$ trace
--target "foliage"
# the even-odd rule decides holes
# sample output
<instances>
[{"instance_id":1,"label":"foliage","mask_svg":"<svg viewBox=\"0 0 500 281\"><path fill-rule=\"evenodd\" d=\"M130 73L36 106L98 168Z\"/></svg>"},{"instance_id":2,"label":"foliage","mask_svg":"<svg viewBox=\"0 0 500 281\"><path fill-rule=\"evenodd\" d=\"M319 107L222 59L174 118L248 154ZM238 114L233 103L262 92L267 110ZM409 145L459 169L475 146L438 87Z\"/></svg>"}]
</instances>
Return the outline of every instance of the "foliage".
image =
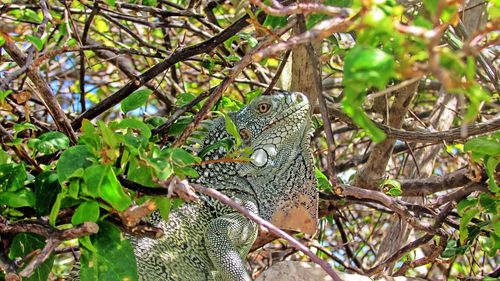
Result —
<instances>
[{"instance_id":1,"label":"foliage","mask_svg":"<svg viewBox=\"0 0 500 281\"><path fill-rule=\"evenodd\" d=\"M258 56L247 56L291 21L286 13L267 15L260 9L251 10L245 1L217 1L216 7L185 7L197 1L95 1L32 1L26 4L8 0L0 6L0 72L0 122L2 149L0 153L0 223L30 221L40 222L51 231L72 228L87 222L97 223L101 229L96 235L79 237L77 246L81 254L81 280L136 280L137 271L131 246L118 226L118 215L134 204L154 200L164 220L180 201L162 196L144 194L123 185L123 178L154 190L160 188L157 182L175 176L191 179L198 176L194 168L209 151L223 147L230 152L230 157L245 161L252 152L241 147L243 140L228 113L239 109L263 92L280 66L280 53L255 61ZM489 25L467 38L461 30L464 12L459 1L424 1L411 4L390 0L363 1L359 0L321 1L323 7L348 7L348 26L333 33L326 30L324 22L336 17L321 9L305 13L305 39L289 40L281 38L268 48L292 49L294 42L323 41L318 56L325 95L350 118L347 128L336 118L331 118L336 132L335 163L328 163L322 157L328 146L321 121L316 122L313 146L317 164L315 168L319 190L330 195L335 188L324 171L334 164L341 182L349 182L363 166L375 143L392 141L396 148L390 162L374 186L386 197L403 201L405 168L426 145L426 141L396 140L387 128L390 105L397 97L398 86L413 79L421 82L416 95L409 103L410 113L404 129L433 131L430 115L443 108L441 92L456 94L460 102L453 124L462 128L498 117L498 86L494 78L498 55L498 34L487 28L498 23L499 1L486 1ZM436 267L426 268L428 276L458 277L468 275L484 276L497 267L500 247L500 192L497 168L500 161L500 133L485 130L486 135L448 140L446 153L437 153L432 175L445 176L465 166L480 174L484 170L486 177L472 175L468 185L487 187L461 198L440 228L448 240L439 258L451 264L447 273ZM320 237L326 251L336 251L335 256L343 256L343 264L335 266L341 269L351 266L374 266L385 228L390 228L390 214L394 210L378 201L362 202L343 197L336 207L337 223L327 209ZM227 132L233 137L194 153L206 130L202 125L181 145L175 144L211 97L192 103L233 73L234 67L249 57L254 60L209 111L208 117L224 117ZM26 266L26 257L36 256L46 244L45 239L32 233L21 232L2 236L1 250L9 260L22 260L19 270ZM62 276L55 269L65 254L51 254L27 280L45 280ZM194 46L202 49L211 39L217 37L218 47L200 51L148 76L149 71L159 69L181 51ZM222 41L218 36L244 15L249 15L243 26ZM433 202L452 192L449 187L439 193L426 194L426 200ZM411 210L417 220L430 221L431 214ZM23 67L15 56L14 47L18 48L30 67ZM435 215L442 207L428 204L419 206ZM106 103L107 109L92 115L85 115ZM412 256L398 259L397 267ZM408 275L418 275L418 271L409 268ZM439 85L437 89L426 85L429 81ZM162 124L168 124L166 131L158 131ZM63 127L65 117L73 123ZM67 263L63 271L67 273L72 265ZM281 76L292 76L285 70ZM320 37L307 38L309 33ZM57 105L48 103L52 97ZM179 117L174 114L184 108Z\"/></svg>"}]
</instances>

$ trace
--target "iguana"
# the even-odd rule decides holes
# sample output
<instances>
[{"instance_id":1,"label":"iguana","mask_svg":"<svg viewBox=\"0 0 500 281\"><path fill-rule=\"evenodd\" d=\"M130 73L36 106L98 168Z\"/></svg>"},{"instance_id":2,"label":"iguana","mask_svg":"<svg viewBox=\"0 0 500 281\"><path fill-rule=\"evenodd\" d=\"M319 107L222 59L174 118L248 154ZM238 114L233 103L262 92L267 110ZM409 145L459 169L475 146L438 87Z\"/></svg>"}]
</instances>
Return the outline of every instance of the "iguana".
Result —
<instances>
[{"instance_id":1,"label":"iguana","mask_svg":"<svg viewBox=\"0 0 500 281\"><path fill-rule=\"evenodd\" d=\"M197 166L199 176L194 182L220 191L251 211L280 227L314 234L316 229L317 203L316 183L310 148L310 107L307 99L302 93L276 92L275 94L257 97L240 110L229 115L239 131L243 145L249 147L253 151L248 162L238 162L214 161L210 164ZM244 260L257 236L258 226L233 209L210 197L200 195L200 200L186 203L171 212L168 221L156 219L156 226L164 231L162 238L156 238L128 236L135 249L139 280L146 281L156 281L163 280L180 281L187 280L191 281L222 280L227 281L252 280L246 269ZM225 118L214 119L200 147L203 152L202 160L216 160L226 157L226 148L217 144L226 139L235 139L225 130Z\"/></svg>"}]
</instances>

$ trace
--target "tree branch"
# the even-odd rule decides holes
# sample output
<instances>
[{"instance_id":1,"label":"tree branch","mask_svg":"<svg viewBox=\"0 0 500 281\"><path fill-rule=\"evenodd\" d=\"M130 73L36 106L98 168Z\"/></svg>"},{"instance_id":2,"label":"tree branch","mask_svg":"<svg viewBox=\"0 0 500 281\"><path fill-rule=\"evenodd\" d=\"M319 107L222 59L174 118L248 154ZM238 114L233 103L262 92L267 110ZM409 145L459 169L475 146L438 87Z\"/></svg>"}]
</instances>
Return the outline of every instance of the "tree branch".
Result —
<instances>
[{"instance_id":1,"label":"tree branch","mask_svg":"<svg viewBox=\"0 0 500 281\"><path fill-rule=\"evenodd\" d=\"M465 140L473 136L481 135L500 130L500 117L496 117L484 122L467 125L465 127L467 135L462 135L463 131L463 127L459 127L444 131L437 132L419 131L409 131L395 128L381 124L372 120L376 125L386 133L388 137L410 142L429 143L439 143L443 141L454 143ZM329 110L333 117L337 117L343 122L349 124L347 125L358 127L338 106L329 105ZM334 102L331 97L324 95L326 99Z\"/></svg>"},{"instance_id":2,"label":"tree branch","mask_svg":"<svg viewBox=\"0 0 500 281\"><path fill-rule=\"evenodd\" d=\"M12 234L30 232L44 237L47 239L44 247L28 264L18 275L22 277L28 277L32 275L35 269L45 261L54 251L56 247L64 241L73 239L88 235L97 233L99 229L98 225L92 222L86 222L73 228L61 230L51 227L44 222L36 221L29 221L9 222L4 218L0 216L0 233L7 233Z\"/></svg>"},{"instance_id":3,"label":"tree branch","mask_svg":"<svg viewBox=\"0 0 500 281\"><path fill-rule=\"evenodd\" d=\"M408 179L403 179L397 180L400 182L403 193L402 196L423 196L435 193L440 191L447 190L463 186L473 181L467 176L471 171L467 168L462 168L458 170L443 176L435 176L426 178Z\"/></svg>"},{"instance_id":4,"label":"tree branch","mask_svg":"<svg viewBox=\"0 0 500 281\"><path fill-rule=\"evenodd\" d=\"M129 82L119 90L96 105L83 113L75 119L72 123L73 128L76 129L80 128L83 119L93 119L120 102L131 94L136 90L159 74L166 70L176 63L198 54L207 53L234 35L248 25L247 19L249 19L249 15L245 15L217 35L205 41L195 45L178 49L171 54L168 58L152 67L134 79Z\"/></svg>"},{"instance_id":5,"label":"tree branch","mask_svg":"<svg viewBox=\"0 0 500 281\"><path fill-rule=\"evenodd\" d=\"M70 122L58 102L50 87L44 79L38 69L28 67L28 76L33 83L39 94L46 108L53 118L58 128L67 135L72 143L77 143L77 138L70 124ZM28 63L26 55L17 47L10 37L4 34L5 42L3 47L7 52L16 62L19 66L23 67Z\"/></svg>"},{"instance_id":6,"label":"tree branch","mask_svg":"<svg viewBox=\"0 0 500 281\"><path fill-rule=\"evenodd\" d=\"M271 37L259 43L257 47L251 52L245 55L229 72L221 83L217 87L213 92L210 97L205 103L196 116L193 122L189 123L183 132L175 142L173 146L178 146L182 145L198 125L204 118L212 108L215 102L219 100L225 90L243 70L247 66L254 62L256 57L253 55L263 48L270 45L275 39L274 37ZM275 32L279 37L292 28L295 23L294 21L290 21L286 26Z\"/></svg>"}]
</instances>

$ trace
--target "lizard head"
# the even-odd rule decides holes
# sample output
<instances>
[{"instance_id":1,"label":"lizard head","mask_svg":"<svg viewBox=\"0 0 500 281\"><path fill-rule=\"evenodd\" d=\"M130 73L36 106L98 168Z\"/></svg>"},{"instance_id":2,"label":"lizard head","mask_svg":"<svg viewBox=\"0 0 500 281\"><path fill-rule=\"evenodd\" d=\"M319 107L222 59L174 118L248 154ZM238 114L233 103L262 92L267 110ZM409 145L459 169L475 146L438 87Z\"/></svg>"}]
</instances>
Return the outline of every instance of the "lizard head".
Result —
<instances>
[{"instance_id":1,"label":"lizard head","mask_svg":"<svg viewBox=\"0 0 500 281\"><path fill-rule=\"evenodd\" d=\"M252 148L251 163L239 164L239 175L245 177L252 186L259 205L259 215L279 227L313 234L316 230L317 208L317 196L313 162L310 147L311 122L310 117L310 106L306 96L300 93L278 92L273 95L257 97L248 106L236 113L234 120L244 144Z\"/></svg>"},{"instance_id":2,"label":"lizard head","mask_svg":"<svg viewBox=\"0 0 500 281\"><path fill-rule=\"evenodd\" d=\"M277 161L284 160L276 157L281 150L299 143L306 138L310 128L310 115L309 117L310 106L306 96L301 93L279 91L272 95L261 96L256 98L246 107L236 114L235 120L241 137L244 143L253 148L253 152L251 156L253 167L257 170L267 167L271 168L276 166Z\"/></svg>"}]
</instances>

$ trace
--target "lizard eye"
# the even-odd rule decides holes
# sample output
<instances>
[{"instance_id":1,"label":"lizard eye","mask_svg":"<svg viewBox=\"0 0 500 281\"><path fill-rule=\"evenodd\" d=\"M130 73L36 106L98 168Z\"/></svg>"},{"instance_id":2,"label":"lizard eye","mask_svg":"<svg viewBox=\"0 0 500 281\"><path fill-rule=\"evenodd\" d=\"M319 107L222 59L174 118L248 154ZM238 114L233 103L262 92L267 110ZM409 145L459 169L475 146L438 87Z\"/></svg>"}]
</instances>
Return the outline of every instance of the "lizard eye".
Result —
<instances>
[{"instance_id":1,"label":"lizard eye","mask_svg":"<svg viewBox=\"0 0 500 281\"><path fill-rule=\"evenodd\" d=\"M271 107L271 104L267 103L262 103L258 105L258 110L260 113L264 113L268 112Z\"/></svg>"}]
</instances>

